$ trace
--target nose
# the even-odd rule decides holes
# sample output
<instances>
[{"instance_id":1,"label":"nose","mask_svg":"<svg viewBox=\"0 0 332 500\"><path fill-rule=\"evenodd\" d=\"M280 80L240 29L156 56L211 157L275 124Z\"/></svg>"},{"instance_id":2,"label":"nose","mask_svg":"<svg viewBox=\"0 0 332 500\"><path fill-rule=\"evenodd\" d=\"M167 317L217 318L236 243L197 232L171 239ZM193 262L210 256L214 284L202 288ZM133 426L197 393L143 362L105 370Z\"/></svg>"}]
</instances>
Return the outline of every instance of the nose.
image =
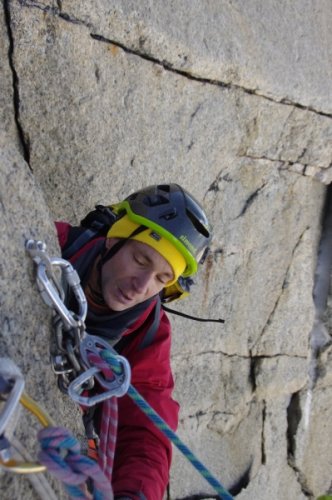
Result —
<instances>
[{"instance_id":1,"label":"nose","mask_svg":"<svg viewBox=\"0 0 332 500\"><path fill-rule=\"evenodd\" d=\"M133 288L136 293L143 294L147 292L148 291L151 278L151 273L145 271L138 274L133 278L132 283Z\"/></svg>"}]
</instances>

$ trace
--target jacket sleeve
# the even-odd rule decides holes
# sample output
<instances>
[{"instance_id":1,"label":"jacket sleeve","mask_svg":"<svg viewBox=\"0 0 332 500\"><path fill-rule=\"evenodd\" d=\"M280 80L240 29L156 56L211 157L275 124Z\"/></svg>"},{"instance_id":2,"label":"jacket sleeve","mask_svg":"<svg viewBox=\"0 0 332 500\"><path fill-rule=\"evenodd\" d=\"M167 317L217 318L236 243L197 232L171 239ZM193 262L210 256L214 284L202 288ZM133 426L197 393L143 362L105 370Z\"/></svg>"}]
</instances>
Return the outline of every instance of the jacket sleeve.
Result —
<instances>
[{"instance_id":1,"label":"jacket sleeve","mask_svg":"<svg viewBox=\"0 0 332 500\"><path fill-rule=\"evenodd\" d=\"M172 452L171 443L132 400L128 395L118 399L119 407L119 423L113 473L113 488L115 497L127 497L135 499L161 500L168 484ZM168 424L174 431L177 427L179 406L171 397L174 384L170 366L171 328L166 314L162 310L159 328L153 343L140 351L139 347L144 332L138 335L122 353L130 362L132 370L132 384L143 397Z\"/></svg>"}]
</instances>

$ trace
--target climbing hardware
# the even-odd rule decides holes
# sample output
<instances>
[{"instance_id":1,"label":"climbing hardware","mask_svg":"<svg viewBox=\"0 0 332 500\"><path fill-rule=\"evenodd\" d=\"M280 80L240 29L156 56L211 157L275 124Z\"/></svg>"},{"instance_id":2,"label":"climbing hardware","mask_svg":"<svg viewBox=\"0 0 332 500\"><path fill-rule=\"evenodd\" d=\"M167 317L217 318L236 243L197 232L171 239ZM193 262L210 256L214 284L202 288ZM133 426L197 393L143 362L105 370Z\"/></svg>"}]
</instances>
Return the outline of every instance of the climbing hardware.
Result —
<instances>
[{"instance_id":1,"label":"climbing hardware","mask_svg":"<svg viewBox=\"0 0 332 500\"><path fill-rule=\"evenodd\" d=\"M19 474L35 474L47 470L63 483L71 499L96 500L111 500L113 496L111 485L107 478L103 473L97 463L81 453L78 441L71 435L69 431L61 427L56 427L52 419L24 390L24 380L15 364L10 359L0 359L0 395L4 403L0 416L0 468L6 471ZM18 461L15 457L15 451L7 435L7 428L11 421L14 414L17 410L19 404L32 413L43 427L37 435L41 448L37 462ZM86 484L88 480L93 481L93 494L89 493Z\"/></svg>"}]
</instances>

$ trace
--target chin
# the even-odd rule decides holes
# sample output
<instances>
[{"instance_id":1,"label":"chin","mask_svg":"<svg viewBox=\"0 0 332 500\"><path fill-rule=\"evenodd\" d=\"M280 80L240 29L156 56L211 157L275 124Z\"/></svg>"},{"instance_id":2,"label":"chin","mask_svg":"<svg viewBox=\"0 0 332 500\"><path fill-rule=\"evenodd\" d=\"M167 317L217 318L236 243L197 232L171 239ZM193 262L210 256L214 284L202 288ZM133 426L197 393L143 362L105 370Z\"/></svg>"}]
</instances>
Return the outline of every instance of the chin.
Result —
<instances>
[{"instance_id":1,"label":"chin","mask_svg":"<svg viewBox=\"0 0 332 500\"><path fill-rule=\"evenodd\" d=\"M120 303L115 303L111 301L112 302L108 302L107 304L110 309L115 312L120 312L124 310L130 308Z\"/></svg>"},{"instance_id":2,"label":"chin","mask_svg":"<svg viewBox=\"0 0 332 500\"><path fill-rule=\"evenodd\" d=\"M121 302L111 298L109 299L111 300L105 301L108 306L112 311L116 312L120 312L130 308L134 306L136 304L132 303L128 304L124 304Z\"/></svg>"}]
</instances>

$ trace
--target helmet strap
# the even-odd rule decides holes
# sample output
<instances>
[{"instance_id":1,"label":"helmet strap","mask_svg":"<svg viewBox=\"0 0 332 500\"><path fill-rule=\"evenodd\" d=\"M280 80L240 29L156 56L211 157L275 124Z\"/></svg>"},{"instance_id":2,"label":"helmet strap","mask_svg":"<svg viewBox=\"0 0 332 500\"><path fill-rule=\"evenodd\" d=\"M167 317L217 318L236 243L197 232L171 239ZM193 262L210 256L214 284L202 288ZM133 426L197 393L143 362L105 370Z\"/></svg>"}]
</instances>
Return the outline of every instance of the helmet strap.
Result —
<instances>
[{"instance_id":1,"label":"helmet strap","mask_svg":"<svg viewBox=\"0 0 332 500\"><path fill-rule=\"evenodd\" d=\"M100 269L100 271L102 266L112 258L130 239L147 229L145 226L142 225L137 228L126 238L119 239L119 241L117 242L109 249L106 248L106 245L104 245L101 255L101 259L99 265Z\"/></svg>"},{"instance_id":2,"label":"helmet strap","mask_svg":"<svg viewBox=\"0 0 332 500\"><path fill-rule=\"evenodd\" d=\"M172 313L180 316L186 318L201 322L208 322L223 323L226 321L223 319L203 318L197 317L172 309L167 306L166 307L163 303L162 308L167 312Z\"/></svg>"}]
</instances>

